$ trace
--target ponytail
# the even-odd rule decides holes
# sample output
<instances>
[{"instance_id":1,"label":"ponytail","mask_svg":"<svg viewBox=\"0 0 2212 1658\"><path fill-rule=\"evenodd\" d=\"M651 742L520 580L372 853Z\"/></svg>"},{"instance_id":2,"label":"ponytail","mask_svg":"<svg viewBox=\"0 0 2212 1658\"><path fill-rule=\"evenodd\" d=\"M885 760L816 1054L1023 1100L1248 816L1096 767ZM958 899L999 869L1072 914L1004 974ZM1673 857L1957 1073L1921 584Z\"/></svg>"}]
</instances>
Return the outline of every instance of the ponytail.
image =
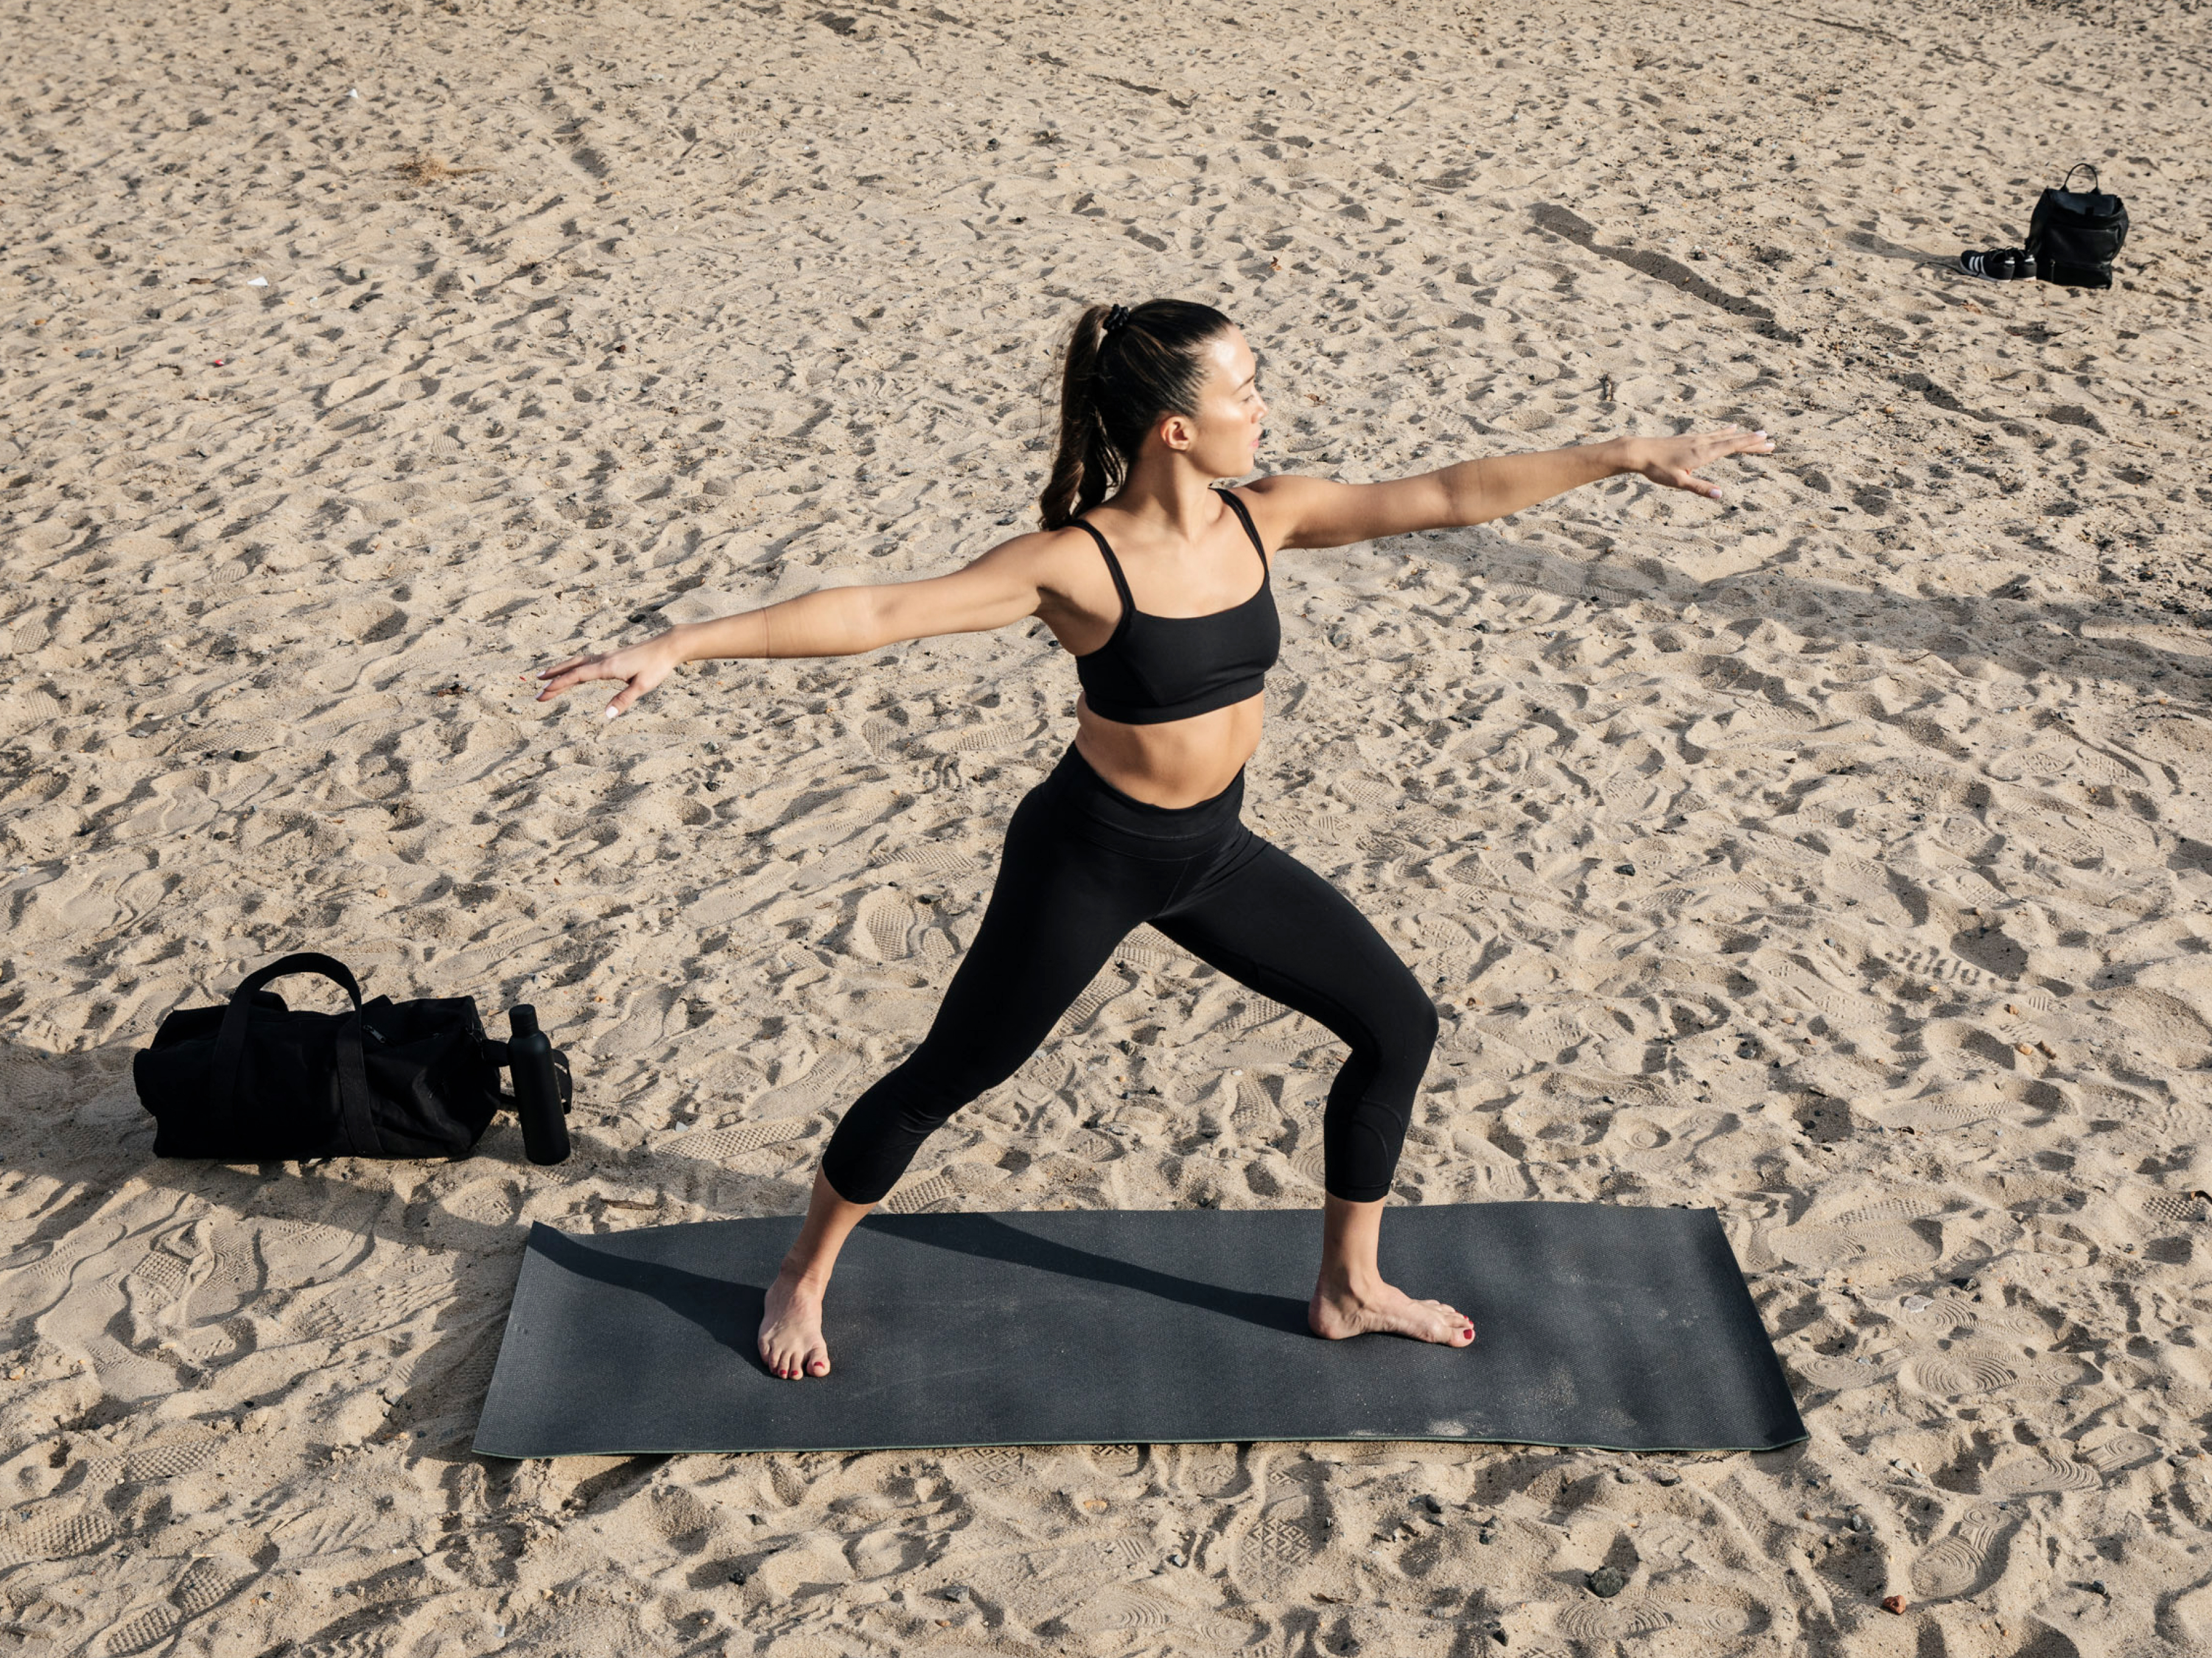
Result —
<instances>
[{"instance_id":1,"label":"ponytail","mask_svg":"<svg viewBox=\"0 0 2212 1658\"><path fill-rule=\"evenodd\" d=\"M1124 483L1151 424L1164 413L1195 416L1206 372L1204 348L1232 324L1227 316L1210 306L1173 300L1153 300L1131 309L1100 305L1087 307L1076 324L1065 351L1057 453L1039 503L1044 529L1062 529L1110 495Z\"/></svg>"}]
</instances>

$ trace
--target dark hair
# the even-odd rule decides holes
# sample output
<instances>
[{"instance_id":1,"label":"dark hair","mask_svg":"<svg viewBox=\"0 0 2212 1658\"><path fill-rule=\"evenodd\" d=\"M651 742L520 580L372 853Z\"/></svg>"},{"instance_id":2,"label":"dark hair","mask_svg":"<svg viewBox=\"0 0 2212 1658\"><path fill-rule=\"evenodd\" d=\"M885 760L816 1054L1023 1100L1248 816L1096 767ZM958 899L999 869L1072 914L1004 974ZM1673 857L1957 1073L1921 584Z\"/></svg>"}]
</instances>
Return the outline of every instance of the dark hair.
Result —
<instances>
[{"instance_id":1,"label":"dark hair","mask_svg":"<svg viewBox=\"0 0 2212 1658\"><path fill-rule=\"evenodd\" d=\"M1109 334L1106 324L1120 307L1092 306L1078 320L1065 351L1058 452L1039 502L1044 528L1060 529L1103 499L1124 481L1146 434L1156 418L1169 411L1194 416L1207 371L1203 348L1232 325L1231 318L1208 305L1174 300L1152 300L1122 313Z\"/></svg>"}]
</instances>

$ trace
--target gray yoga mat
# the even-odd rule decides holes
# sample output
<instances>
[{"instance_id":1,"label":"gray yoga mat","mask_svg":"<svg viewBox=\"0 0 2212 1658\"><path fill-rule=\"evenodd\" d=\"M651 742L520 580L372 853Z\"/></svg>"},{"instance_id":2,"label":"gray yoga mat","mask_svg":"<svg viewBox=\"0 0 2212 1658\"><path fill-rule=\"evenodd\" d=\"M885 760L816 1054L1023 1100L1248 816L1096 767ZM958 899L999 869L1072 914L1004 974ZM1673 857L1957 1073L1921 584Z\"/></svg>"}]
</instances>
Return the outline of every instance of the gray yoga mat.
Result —
<instances>
[{"instance_id":1,"label":"gray yoga mat","mask_svg":"<svg viewBox=\"0 0 2212 1658\"><path fill-rule=\"evenodd\" d=\"M1393 1282L1454 1303L1477 1321L1477 1343L1458 1351L1381 1336L1327 1343L1305 1329L1321 1220L1310 1211L1067 1212L872 1217L848 1242L827 1305L834 1372L824 1379L780 1381L761 1366L753 1345L765 1289L798 1228L797 1218L730 1220L585 1236L533 1227L474 1448L496 1457L1072 1443L1427 1439L1662 1450L1774 1448L1807 1437L1778 1363L1713 1211L1530 1202L1392 1208L1383 1225L1382 1267Z\"/></svg>"}]
</instances>

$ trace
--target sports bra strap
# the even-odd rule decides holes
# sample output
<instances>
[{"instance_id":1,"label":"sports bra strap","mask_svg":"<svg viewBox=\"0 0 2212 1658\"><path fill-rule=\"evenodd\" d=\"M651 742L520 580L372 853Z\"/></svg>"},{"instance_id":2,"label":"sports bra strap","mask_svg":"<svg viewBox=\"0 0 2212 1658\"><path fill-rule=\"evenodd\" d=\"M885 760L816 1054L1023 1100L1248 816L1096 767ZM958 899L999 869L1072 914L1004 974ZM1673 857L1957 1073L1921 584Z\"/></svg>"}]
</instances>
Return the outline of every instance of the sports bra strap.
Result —
<instances>
[{"instance_id":1,"label":"sports bra strap","mask_svg":"<svg viewBox=\"0 0 2212 1658\"><path fill-rule=\"evenodd\" d=\"M1216 490L1235 511L1248 535L1262 559L1263 571L1269 566L1264 544L1247 507L1238 496L1228 489Z\"/></svg>"},{"instance_id":2,"label":"sports bra strap","mask_svg":"<svg viewBox=\"0 0 2212 1658\"><path fill-rule=\"evenodd\" d=\"M1087 532L1097 544L1103 555L1126 615L1134 612L1135 607L1122 570L1115 556L1103 535L1085 519L1077 519L1071 521Z\"/></svg>"}]
</instances>

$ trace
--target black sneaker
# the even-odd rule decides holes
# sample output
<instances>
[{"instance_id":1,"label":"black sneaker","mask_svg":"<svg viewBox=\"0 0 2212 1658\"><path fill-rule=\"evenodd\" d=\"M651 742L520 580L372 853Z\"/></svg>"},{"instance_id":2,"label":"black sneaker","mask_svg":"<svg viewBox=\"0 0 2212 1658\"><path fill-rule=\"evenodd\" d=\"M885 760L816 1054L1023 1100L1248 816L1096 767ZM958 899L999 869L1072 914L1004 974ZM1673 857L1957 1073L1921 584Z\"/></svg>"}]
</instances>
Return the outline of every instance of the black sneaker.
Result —
<instances>
[{"instance_id":1,"label":"black sneaker","mask_svg":"<svg viewBox=\"0 0 2212 1658\"><path fill-rule=\"evenodd\" d=\"M1989 280L2033 279L2036 275L2036 263L2033 254L2023 249L1997 249L1994 250L1963 252L1958 258L1959 266L1968 274Z\"/></svg>"}]
</instances>

